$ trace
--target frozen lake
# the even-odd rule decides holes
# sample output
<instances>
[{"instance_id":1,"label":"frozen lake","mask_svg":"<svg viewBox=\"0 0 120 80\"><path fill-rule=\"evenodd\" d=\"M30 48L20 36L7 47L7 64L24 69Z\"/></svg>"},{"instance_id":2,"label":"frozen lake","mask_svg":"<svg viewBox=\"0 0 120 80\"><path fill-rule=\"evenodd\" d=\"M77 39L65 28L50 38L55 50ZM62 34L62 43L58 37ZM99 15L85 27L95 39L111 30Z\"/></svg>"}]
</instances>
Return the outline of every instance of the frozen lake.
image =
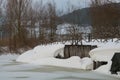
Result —
<instances>
[{"instance_id":1,"label":"frozen lake","mask_svg":"<svg viewBox=\"0 0 120 80\"><path fill-rule=\"evenodd\" d=\"M0 79L5 80L120 80L120 78L118 78L102 74L93 72L91 71L85 71L77 69L67 68L58 67L50 66L42 66L29 64L21 63L16 62L15 60L17 57L17 55L11 56L13 55L7 55L3 56L0 56Z\"/></svg>"}]
</instances>

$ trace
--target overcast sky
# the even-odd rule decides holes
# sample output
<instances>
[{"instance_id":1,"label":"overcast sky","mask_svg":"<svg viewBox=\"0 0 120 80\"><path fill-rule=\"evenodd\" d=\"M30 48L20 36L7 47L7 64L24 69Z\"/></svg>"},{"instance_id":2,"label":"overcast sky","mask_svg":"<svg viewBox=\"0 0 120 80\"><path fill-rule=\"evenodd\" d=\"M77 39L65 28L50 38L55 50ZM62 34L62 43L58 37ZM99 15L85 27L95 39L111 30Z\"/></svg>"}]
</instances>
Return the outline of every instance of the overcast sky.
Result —
<instances>
[{"instance_id":1,"label":"overcast sky","mask_svg":"<svg viewBox=\"0 0 120 80\"><path fill-rule=\"evenodd\" d=\"M65 14L67 12L68 6L68 1L71 5L75 5L76 7L83 8L91 6L90 5L91 0L42 0L44 4L45 3L50 1L54 1L56 4L57 11L59 8L59 10L63 10ZM120 0L116 0L114 1L120 2ZM39 0L33 0L36 2L37 1L41 1Z\"/></svg>"},{"instance_id":2,"label":"overcast sky","mask_svg":"<svg viewBox=\"0 0 120 80\"><path fill-rule=\"evenodd\" d=\"M41 0L45 3L49 1L55 1L56 5L58 9L65 9L63 8L67 7L67 3L70 2L72 4L76 6L80 6L81 8L88 7L90 3L90 0ZM41 1L39 0L34 0L37 1Z\"/></svg>"}]
</instances>

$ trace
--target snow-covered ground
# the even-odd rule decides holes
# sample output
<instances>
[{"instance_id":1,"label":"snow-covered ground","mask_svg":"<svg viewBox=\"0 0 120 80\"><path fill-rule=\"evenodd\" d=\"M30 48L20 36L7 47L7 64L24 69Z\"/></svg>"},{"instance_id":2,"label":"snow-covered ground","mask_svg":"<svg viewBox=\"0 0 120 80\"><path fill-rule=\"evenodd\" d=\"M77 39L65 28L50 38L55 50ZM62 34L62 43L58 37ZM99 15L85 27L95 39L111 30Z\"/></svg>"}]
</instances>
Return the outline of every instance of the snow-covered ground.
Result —
<instances>
[{"instance_id":1,"label":"snow-covered ground","mask_svg":"<svg viewBox=\"0 0 120 80\"><path fill-rule=\"evenodd\" d=\"M45 65L56 66L65 67L76 68L81 69L85 69L89 70L87 69L92 69L93 67L93 63L91 59L86 57L86 58L81 59L80 57L76 56L74 56L68 59L59 59L53 58L56 56L54 55L61 54L59 55L64 56L63 53L64 44L49 44L51 45L39 46L35 47L33 50L30 50L26 52L19 56L17 60L15 61L21 62L33 64L38 65Z\"/></svg>"},{"instance_id":2,"label":"snow-covered ground","mask_svg":"<svg viewBox=\"0 0 120 80\"><path fill-rule=\"evenodd\" d=\"M106 74L111 75L110 71L112 63L112 61L111 60L115 53L120 53L120 43L111 43L109 42L95 49L91 50L89 54L90 54L91 59L95 61L98 61L102 62L100 61L107 62L109 62L105 65L101 66L97 69L94 71ZM115 76L120 77L120 75L117 76L118 75L113 75Z\"/></svg>"},{"instance_id":3,"label":"snow-covered ground","mask_svg":"<svg viewBox=\"0 0 120 80\"><path fill-rule=\"evenodd\" d=\"M29 64L16 62L15 59L20 55L12 55L8 54L10 55L1 55L0 58L0 80L119 80L119 78L111 76L98 73L92 71L88 71L77 69L71 68L73 69L69 68L60 67L50 66L44 66Z\"/></svg>"},{"instance_id":4,"label":"snow-covered ground","mask_svg":"<svg viewBox=\"0 0 120 80\"><path fill-rule=\"evenodd\" d=\"M112 45L114 46L109 47L111 46L104 46L91 50L89 54L90 54L91 58L95 61L105 61L106 62L111 61L112 57L113 57L114 53L119 52L120 52L120 46Z\"/></svg>"},{"instance_id":5,"label":"snow-covered ground","mask_svg":"<svg viewBox=\"0 0 120 80\"><path fill-rule=\"evenodd\" d=\"M101 43L96 41L95 42L91 42L89 43L83 42L83 44L88 45L96 45L99 47L91 51L90 51L89 55L90 53L91 58L84 58L82 59L76 56L74 56L68 59L58 59L54 58L56 55L61 54L59 55L64 56L63 53L63 49L65 44L60 43L56 44L51 44L42 46L38 46L33 49L26 52L19 56L16 60L16 61L20 62L33 64L36 65L46 65L55 66L66 67L82 69L93 69L93 60L96 61L106 61L109 63L106 65L104 65L95 70L97 72L108 74L110 74L109 69L110 71L111 63L111 59L113 56L115 52L120 52L120 44L115 42L110 42L110 41L105 43ZM68 44L69 44L69 42L65 43Z\"/></svg>"}]
</instances>

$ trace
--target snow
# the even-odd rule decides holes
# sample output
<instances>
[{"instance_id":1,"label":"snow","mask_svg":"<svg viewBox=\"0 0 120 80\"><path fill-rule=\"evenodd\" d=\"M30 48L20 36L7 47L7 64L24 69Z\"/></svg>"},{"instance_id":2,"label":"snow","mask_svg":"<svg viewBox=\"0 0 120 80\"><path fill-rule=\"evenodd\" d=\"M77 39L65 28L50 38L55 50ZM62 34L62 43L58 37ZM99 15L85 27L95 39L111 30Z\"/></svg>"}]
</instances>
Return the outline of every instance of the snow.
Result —
<instances>
[{"instance_id":1,"label":"snow","mask_svg":"<svg viewBox=\"0 0 120 80\"><path fill-rule=\"evenodd\" d=\"M11 63L13 60L17 60L16 59L19 55L14 54L10 55L12 54L8 54L4 55L0 55L0 69L3 69L1 67L2 65Z\"/></svg>"},{"instance_id":2,"label":"snow","mask_svg":"<svg viewBox=\"0 0 120 80\"><path fill-rule=\"evenodd\" d=\"M111 61L112 57L113 57L114 53L119 52L120 52L120 45L115 43L107 43L103 45L102 45L99 47L95 49L91 50L89 54L92 59L92 60L97 61L105 61L106 62Z\"/></svg>"},{"instance_id":3,"label":"snow","mask_svg":"<svg viewBox=\"0 0 120 80\"><path fill-rule=\"evenodd\" d=\"M85 57L87 58L83 58L81 61L81 68L84 69L93 69L93 62L91 58Z\"/></svg>"},{"instance_id":4,"label":"snow","mask_svg":"<svg viewBox=\"0 0 120 80\"><path fill-rule=\"evenodd\" d=\"M63 57L64 57L63 51L64 53L63 47L64 49L65 44L59 43L60 44L52 44L46 45L40 46L42 45L35 47L35 48L24 53L18 57L16 61L20 62L27 63L34 65L42 65L55 66L71 68L84 69L84 70L93 69L93 61L104 61L109 63L106 65L104 65L93 71L97 72L111 75L110 72L111 64L112 64L111 60L115 52L120 52L120 44L115 42L109 42L111 41L103 43L95 41L96 42L93 42L87 43L83 41L83 44L86 45L97 45L98 47L98 48L91 50L90 53L89 52L91 58L87 58L87 57L82 59L77 56L74 56L70 58L66 59L59 59L53 58L59 54ZM69 40L66 44L69 44L70 42Z\"/></svg>"},{"instance_id":5,"label":"snow","mask_svg":"<svg viewBox=\"0 0 120 80\"><path fill-rule=\"evenodd\" d=\"M0 58L0 78L3 80L39 80L37 79L44 80L59 80L57 79L64 80L77 80L75 79L82 80L80 79L85 80L89 80L87 79L94 80L105 80L103 79L110 80L119 80L119 78L117 79L116 77L112 77L102 74L97 73L92 71L88 71L77 69L71 68L73 69L69 68L60 67L50 66L45 66L30 64L16 62L15 59L20 55L14 55L8 54L10 55L1 55ZM81 59L75 56L74 58L73 56L71 60L73 60L73 58L77 60L81 60ZM83 58L86 59L88 58ZM47 74L47 78L46 76ZM72 78L71 76L72 74ZM83 61L84 63L84 60Z\"/></svg>"},{"instance_id":6,"label":"snow","mask_svg":"<svg viewBox=\"0 0 120 80\"><path fill-rule=\"evenodd\" d=\"M118 43L119 44L113 43L108 42L108 43L105 44L95 49L91 50L89 54L90 54L91 59L94 61L98 61L109 62L105 65L101 66L95 70L93 71L106 74L111 75L110 70L112 62L111 60L114 54L118 52L120 53L120 44ZM118 74L117 78L119 76Z\"/></svg>"},{"instance_id":7,"label":"snow","mask_svg":"<svg viewBox=\"0 0 120 80\"><path fill-rule=\"evenodd\" d=\"M93 68L92 64L93 66L93 62L92 61L89 57L87 60L83 59L81 59L77 56L73 56L73 57L66 59L62 59L50 58L46 58L40 59L36 61L32 61L31 63L37 65L47 65L56 66L63 67L72 68L85 69L86 70L87 69L88 70ZM89 62L88 63L88 61L89 61Z\"/></svg>"},{"instance_id":8,"label":"snow","mask_svg":"<svg viewBox=\"0 0 120 80\"><path fill-rule=\"evenodd\" d=\"M106 74L110 74L110 70L112 62L110 60L107 65L104 65L95 70L97 72L103 73Z\"/></svg>"},{"instance_id":9,"label":"snow","mask_svg":"<svg viewBox=\"0 0 120 80\"><path fill-rule=\"evenodd\" d=\"M17 61L21 62L25 62L27 63L43 58L53 58L55 56L55 52L61 48L65 47L64 46L63 44L53 44L55 45L52 44L50 45L44 45L35 47L33 50L30 50L24 53L18 57Z\"/></svg>"},{"instance_id":10,"label":"snow","mask_svg":"<svg viewBox=\"0 0 120 80\"><path fill-rule=\"evenodd\" d=\"M4 60L4 62L7 61L15 60L17 56L18 58L19 55L14 54L10 55L12 54L7 54L5 55L0 55L0 62L1 64Z\"/></svg>"},{"instance_id":11,"label":"snow","mask_svg":"<svg viewBox=\"0 0 120 80\"><path fill-rule=\"evenodd\" d=\"M117 72L118 74L119 75L111 74L110 69L111 69L112 61L108 61L108 64L101 66L95 70L93 71L100 73L112 76L120 78L120 72Z\"/></svg>"},{"instance_id":12,"label":"snow","mask_svg":"<svg viewBox=\"0 0 120 80\"><path fill-rule=\"evenodd\" d=\"M64 57L64 53L63 55L64 51L64 48L62 48L58 49L55 53L54 56L57 56L58 54L62 57Z\"/></svg>"},{"instance_id":13,"label":"snow","mask_svg":"<svg viewBox=\"0 0 120 80\"><path fill-rule=\"evenodd\" d=\"M89 69L93 69L93 61L89 58L85 57L87 58L80 59L80 57L76 56L70 57L72 58L64 59L59 59L53 58L57 55L60 54L61 56L65 56L63 55L64 49L63 51L64 45L65 44L50 44L48 45L38 46L36 47L32 50L30 50L24 53L17 58L16 61L21 62L28 63L36 65L42 65L57 66L64 67L75 68L88 70Z\"/></svg>"}]
</instances>

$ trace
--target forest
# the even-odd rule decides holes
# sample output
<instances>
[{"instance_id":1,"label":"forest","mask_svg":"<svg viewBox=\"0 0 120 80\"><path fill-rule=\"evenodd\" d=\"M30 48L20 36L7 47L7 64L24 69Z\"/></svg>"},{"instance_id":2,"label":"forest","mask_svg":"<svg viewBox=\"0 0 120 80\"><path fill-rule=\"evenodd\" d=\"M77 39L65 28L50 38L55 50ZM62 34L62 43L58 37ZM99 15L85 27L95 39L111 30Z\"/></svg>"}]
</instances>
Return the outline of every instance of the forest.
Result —
<instances>
[{"instance_id":1,"label":"forest","mask_svg":"<svg viewBox=\"0 0 120 80\"><path fill-rule=\"evenodd\" d=\"M90 6L91 7L87 8L88 15L86 14L87 18L89 14L89 25L85 23L87 21L86 18L83 18L84 11L74 5L68 5L68 8L66 7L68 13L66 14L61 10L57 10L55 2L48 2L45 4L43 4L42 0L37 3L36 2L33 6L33 0L0 0L0 52L8 52L15 53L13 52L20 53L27 50L32 48L38 45L45 45L50 43L59 42L72 41L71 44L74 45L78 45L80 41L81 45L82 44L82 40L89 41L93 40L93 39L98 41L99 38L102 42L106 42L110 39L112 40L116 38L118 39L115 41L119 41L120 37L120 4L119 2L118 4L116 0L91 0ZM66 29L66 34L58 34L57 31L60 31L58 27L61 24L67 24L69 25L64 25L63 29ZM90 31L89 33L81 30L81 27L84 27L84 28L89 27ZM82 12L77 12L77 10L81 11ZM81 24L80 22L80 18L82 22L83 21ZM84 22L84 25L88 25L87 26L83 26L83 24ZM90 40L85 40L88 39Z\"/></svg>"}]
</instances>

